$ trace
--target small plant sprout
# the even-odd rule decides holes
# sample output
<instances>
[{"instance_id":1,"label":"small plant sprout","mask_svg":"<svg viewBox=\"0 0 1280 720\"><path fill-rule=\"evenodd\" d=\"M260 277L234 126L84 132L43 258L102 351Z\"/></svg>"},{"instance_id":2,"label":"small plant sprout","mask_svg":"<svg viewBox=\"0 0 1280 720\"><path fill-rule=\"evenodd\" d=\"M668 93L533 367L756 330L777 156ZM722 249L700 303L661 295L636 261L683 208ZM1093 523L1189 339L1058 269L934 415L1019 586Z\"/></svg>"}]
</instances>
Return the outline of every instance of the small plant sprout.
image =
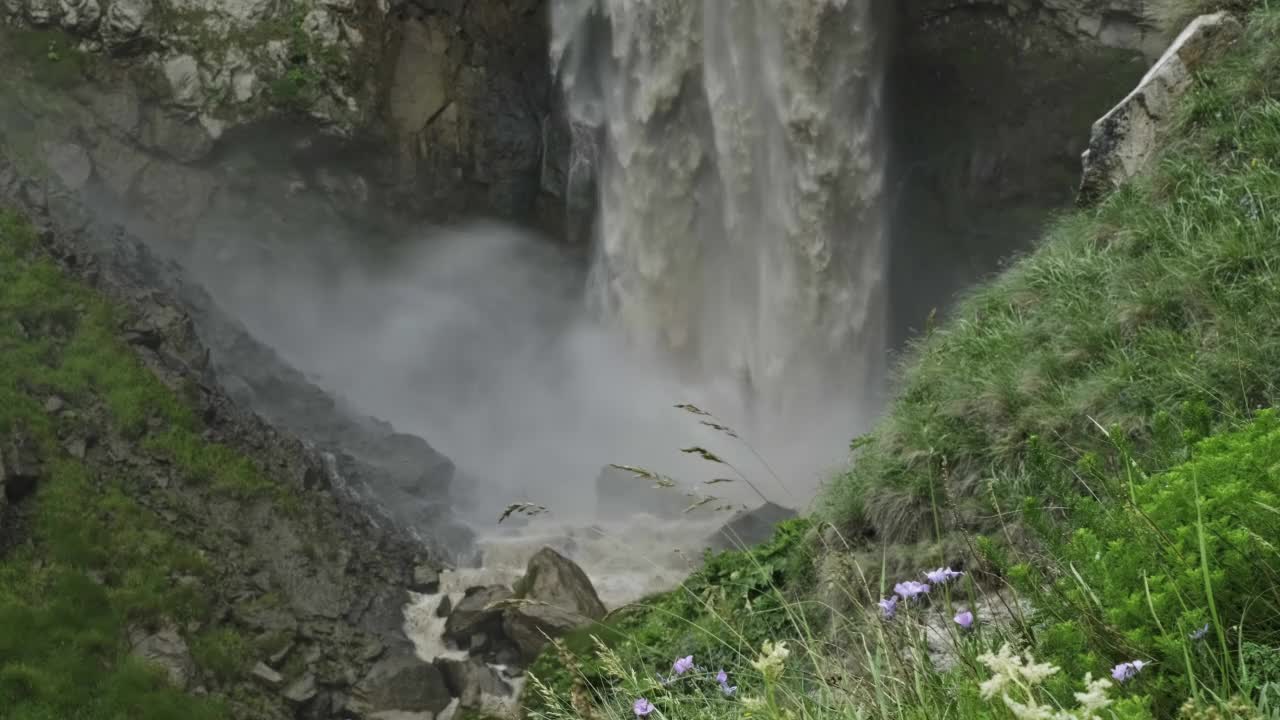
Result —
<instances>
[{"instance_id":1,"label":"small plant sprout","mask_svg":"<svg viewBox=\"0 0 1280 720\"><path fill-rule=\"evenodd\" d=\"M514 514L522 514L529 517L535 517L550 511L544 506L526 502L524 503L513 503L507 506L499 517L498 523L500 524Z\"/></svg>"}]
</instances>

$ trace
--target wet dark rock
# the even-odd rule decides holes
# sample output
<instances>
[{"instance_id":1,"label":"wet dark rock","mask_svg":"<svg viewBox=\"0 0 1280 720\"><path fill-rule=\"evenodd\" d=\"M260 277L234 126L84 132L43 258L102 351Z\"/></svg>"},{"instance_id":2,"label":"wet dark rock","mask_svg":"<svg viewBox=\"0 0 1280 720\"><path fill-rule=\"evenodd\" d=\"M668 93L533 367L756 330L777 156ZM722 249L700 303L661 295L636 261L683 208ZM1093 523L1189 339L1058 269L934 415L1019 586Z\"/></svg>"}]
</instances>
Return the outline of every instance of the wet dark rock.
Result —
<instances>
[{"instance_id":1,"label":"wet dark rock","mask_svg":"<svg viewBox=\"0 0 1280 720\"><path fill-rule=\"evenodd\" d=\"M779 523L798 516L794 510L769 502L754 509L738 513L707 539L706 544L712 549L717 551L749 547L766 542L772 537L774 530Z\"/></svg>"},{"instance_id":2,"label":"wet dark rock","mask_svg":"<svg viewBox=\"0 0 1280 720\"><path fill-rule=\"evenodd\" d=\"M6 441L0 441L0 487L6 500L12 503L21 502L34 491L42 475L42 470L34 440L22 430L14 430Z\"/></svg>"},{"instance_id":3,"label":"wet dark rock","mask_svg":"<svg viewBox=\"0 0 1280 720\"><path fill-rule=\"evenodd\" d=\"M434 594L439 591L440 583L439 571L434 567L428 564L420 563L413 569L413 577L409 589L415 592L423 594Z\"/></svg>"},{"instance_id":4,"label":"wet dark rock","mask_svg":"<svg viewBox=\"0 0 1280 720\"><path fill-rule=\"evenodd\" d=\"M602 619L607 611L586 573L575 563L549 547L545 547L532 556L527 565L526 574L515 586L515 597L543 602L594 620Z\"/></svg>"},{"instance_id":5,"label":"wet dark rock","mask_svg":"<svg viewBox=\"0 0 1280 720\"><path fill-rule=\"evenodd\" d=\"M519 652L521 661L526 664L533 662L549 640L560 637L574 630L592 624L593 620L573 612L553 606L530 602L519 602L507 608L503 616L503 630L506 636L515 646Z\"/></svg>"},{"instance_id":6,"label":"wet dark rock","mask_svg":"<svg viewBox=\"0 0 1280 720\"><path fill-rule=\"evenodd\" d=\"M469 647L473 635L484 633L495 635L501 633L502 609L493 605L514 597L512 591L504 586L489 586L468 589L464 597L456 603L445 624L444 637L463 647Z\"/></svg>"},{"instance_id":7,"label":"wet dark rock","mask_svg":"<svg viewBox=\"0 0 1280 720\"><path fill-rule=\"evenodd\" d=\"M442 595L439 603L435 611L435 616L441 618L447 618L452 611L453 604L450 595Z\"/></svg>"},{"instance_id":8,"label":"wet dark rock","mask_svg":"<svg viewBox=\"0 0 1280 720\"><path fill-rule=\"evenodd\" d=\"M452 696L459 699L461 708L480 709L485 696L500 697L509 697L512 693L512 687L503 679L499 673L488 665L475 659L460 660L448 659L439 659L434 662L439 669Z\"/></svg>"},{"instance_id":9,"label":"wet dark rock","mask_svg":"<svg viewBox=\"0 0 1280 720\"><path fill-rule=\"evenodd\" d=\"M422 661L411 654L401 654L379 661L355 687L352 702L352 709L366 714L388 711L438 713L448 706L452 699L441 672L433 665Z\"/></svg>"}]
</instances>

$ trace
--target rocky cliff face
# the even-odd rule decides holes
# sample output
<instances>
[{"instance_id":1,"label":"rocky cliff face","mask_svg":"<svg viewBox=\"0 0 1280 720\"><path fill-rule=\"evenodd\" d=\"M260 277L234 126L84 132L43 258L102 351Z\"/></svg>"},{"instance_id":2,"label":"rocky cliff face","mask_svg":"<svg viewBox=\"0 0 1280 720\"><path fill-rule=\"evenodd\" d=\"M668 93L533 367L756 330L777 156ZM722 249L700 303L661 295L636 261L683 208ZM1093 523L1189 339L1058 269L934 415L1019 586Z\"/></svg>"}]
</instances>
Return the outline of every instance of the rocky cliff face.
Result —
<instances>
[{"instance_id":1,"label":"rocky cliff face","mask_svg":"<svg viewBox=\"0 0 1280 720\"><path fill-rule=\"evenodd\" d=\"M950 0L910 0L900 4L890 86L894 141L892 274L894 327L901 333L923 330L932 309L946 307L954 294L997 269L1002 259L1029 247L1049 213L1072 204L1091 123L1127 92L1164 48L1167 38L1145 20L1139 0L996 0L965 2Z\"/></svg>"},{"instance_id":2,"label":"rocky cliff face","mask_svg":"<svg viewBox=\"0 0 1280 720\"><path fill-rule=\"evenodd\" d=\"M4 44L23 59L45 67L97 121L85 128L93 169L124 195L135 183L173 185L172 178L150 183L142 172L176 174L156 166L200 167L225 146L237 147L255 136L279 140L279 127L260 132L263 122L286 119L294 126L291 169L301 174L343 154L342 172L330 172L322 182L330 192L363 202L380 199L417 217L448 219L470 214L488 214L524 220L554 219L557 188L542 186L543 164L551 104L543 0L467 2L451 0L6 0L0 4L0 17L12 29ZM179 185L187 199L182 215L199 215L201 201L222 186L206 174L186 173Z\"/></svg>"}]
</instances>

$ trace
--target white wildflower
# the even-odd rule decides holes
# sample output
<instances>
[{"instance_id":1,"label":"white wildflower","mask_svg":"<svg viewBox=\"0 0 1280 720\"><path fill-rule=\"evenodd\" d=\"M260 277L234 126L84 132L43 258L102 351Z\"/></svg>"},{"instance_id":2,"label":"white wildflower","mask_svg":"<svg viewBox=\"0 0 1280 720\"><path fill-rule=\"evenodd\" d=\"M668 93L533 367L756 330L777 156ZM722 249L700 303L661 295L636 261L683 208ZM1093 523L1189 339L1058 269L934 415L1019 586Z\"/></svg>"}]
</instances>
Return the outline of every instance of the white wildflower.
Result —
<instances>
[{"instance_id":1,"label":"white wildflower","mask_svg":"<svg viewBox=\"0 0 1280 720\"><path fill-rule=\"evenodd\" d=\"M1091 674L1086 674L1085 679L1086 692L1073 694L1075 698L1080 705L1085 717L1091 720L1097 716L1095 712L1110 705L1112 701L1107 695L1107 691L1112 687L1112 683L1104 678L1094 680Z\"/></svg>"},{"instance_id":2,"label":"white wildflower","mask_svg":"<svg viewBox=\"0 0 1280 720\"><path fill-rule=\"evenodd\" d=\"M785 641L778 642L766 641L762 647L762 655L750 664L769 680L775 680L781 676L785 660L791 654L787 648Z\"/></svg>"},{"instance_id":3,"label":"white wildflower","mask_svg":"<svg viewBox=\"0 0 1280 720\"><path fill-rule=\"evenodd\" d=\"M1095 680L1090 673L1084 677L1085 692L1073 693L1080 706L1073 710L1055 710L1051 705L1042 705L1036 697L1036 688L1060 669L1049 663L1038 664L1029 652L1020 657L1005 643L996 654L986 653L977 658L991 670L993 676L979 685L983 699L990 699L998 694L1014 716L1020 720L1100 720L1097 711L1112 704L1106 693L1113 683L1104 679Z\"/></svg>"},{"instance_id":4,"label":"white wildflower","mask_svg":"<svg viewBox=\"0 0 1280 720\"><path fill-rule=\"evenodd\" d=\"M1005 704L1010 710L1014 716L1020 720L1054 720L1054 714L1050 708L1046 706L1039 705L1032 697L1026 705L1015 701L1006 694L1002 698Z\"/></svg>"}]
</instances>

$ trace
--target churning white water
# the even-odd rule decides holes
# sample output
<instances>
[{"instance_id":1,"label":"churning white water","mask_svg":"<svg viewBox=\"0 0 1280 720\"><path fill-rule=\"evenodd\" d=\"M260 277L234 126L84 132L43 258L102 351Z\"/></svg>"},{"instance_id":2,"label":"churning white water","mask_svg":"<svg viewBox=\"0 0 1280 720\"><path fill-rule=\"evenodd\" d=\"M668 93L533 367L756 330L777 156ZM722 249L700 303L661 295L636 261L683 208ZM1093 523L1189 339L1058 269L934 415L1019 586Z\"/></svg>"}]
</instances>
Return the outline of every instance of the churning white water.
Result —
<instances>
[{"instance_id":1,"label":"churning white water","mask_svg":"<svg viewBox=\"0 0 1280 720\"><path fill-rule=\"evenodd\" d=\"M599 189L598 250L592 298L641 348L663 347L695 376L736 377L759 402L754 412L776 426L853 407L867 412L882 373L886 342L885 219L881 203L886 163L881 115L884 65L880 16L886 4L877 0L554 0L552 54L579 138L583 127L597 129L601 145L595 151Z\"/></svg>"}]
</instances>

